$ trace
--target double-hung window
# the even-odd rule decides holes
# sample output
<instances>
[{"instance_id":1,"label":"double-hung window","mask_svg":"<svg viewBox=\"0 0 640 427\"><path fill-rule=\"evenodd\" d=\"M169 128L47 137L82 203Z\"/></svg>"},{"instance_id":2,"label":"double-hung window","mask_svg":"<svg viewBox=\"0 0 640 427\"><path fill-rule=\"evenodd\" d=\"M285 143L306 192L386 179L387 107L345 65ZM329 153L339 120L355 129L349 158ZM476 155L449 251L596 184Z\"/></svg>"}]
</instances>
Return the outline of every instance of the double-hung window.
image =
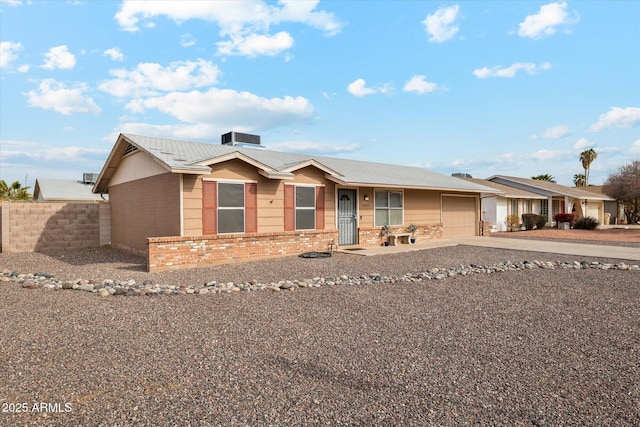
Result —
<instances>
[{"instance_id":1,"label":"double-hung window","mask_svg":"<svg viewBox=\"0 0 640 427\"><path fill-rule=\"evenodd\" d=\"M257 232L257 182L231 182L207 180L203 180L202 211L203 227L203 235L227 234L232 233L252 233Z\"/></svg>"},{"instance_id":2,"label":"double-hung window","mask_svg":"<svg viewBox=\"0 0 640 427\"><path fill-rule=\"evenodd\" d=\"M218 182L218 210L217 214L218 224L217 228L219 233L244 233L245 229L245 212L244 183L230 183Z\"/></svg>"},{"instance_id":3,"label":"double-hung window","mask_svg":"<svg viewBox=\"0 0 640 427\"><path fill-rule=\"evenodd\" d=\"M375 193L375 226L392 225L403 225L403 193L400 191L377 191Z\"/></svg>"},{"instance_id":4,"label":"double-hung window","mask_svg":"<svg viewBox=\"0 0 640 427\"><path fill-rule=\"evenodd\" d=\"M296 186L295 189L295 226L296 230L311 230L315 229L316 207L316 187Z\"/></svg>"}]
</instances>

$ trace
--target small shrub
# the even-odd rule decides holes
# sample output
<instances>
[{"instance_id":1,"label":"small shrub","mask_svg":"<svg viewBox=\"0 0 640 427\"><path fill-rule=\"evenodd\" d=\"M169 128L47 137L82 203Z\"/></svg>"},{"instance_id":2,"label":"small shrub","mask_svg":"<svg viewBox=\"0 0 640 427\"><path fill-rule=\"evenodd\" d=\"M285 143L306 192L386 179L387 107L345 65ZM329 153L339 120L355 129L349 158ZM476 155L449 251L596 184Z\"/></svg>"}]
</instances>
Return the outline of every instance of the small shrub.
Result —
<instances>
[{"instance_id":1,"label":"small shrub","mask_svg":"<svg viewBox=\"0 0 640 427\"><path fill-rule=\"evenodd\" d=\"M537 215L537 217L535 221L535 225L537 229L543 229L546 225L547 221L547 217L543 215Z\"/></svg>"},{"instance_id":2,"label":"small shrub","mask_svg":"<svg viewBox=\"0 0 640 427\"><path fill-rule=\"evenodd\" d=\"M554 216L554 220L557 222L566 222L573 223L575 217L573 214L567 213L559 213Z\"/></svg>"},{"instance_id":3,"label":"small shrub","mask_svg":"<svg viewBox=\"0 0 640 427\"><path fill-rule=\"evenodd\" d=\"M520 223L520 219L518 215L508 215L505 221L505 225L506 225L509 231L514 231L514 229L520 229L521 225Z\"/></svg>"},{"instance_id":4,"label":"small shrub","mask_svg":"<svg viewBox=\"0 0 640 427\"><path fill-rule=\"evenodd\" d=\"M585 217L581 218L578 218L573 224L573 228L576 229L594 230L598 227L599 223L595 218L591 217Z\"/></svg>"},{"instance_id":5,"label":"small shrub","mask_svg":"<svg viewBox=\"0 0 640 427\"><path fill-rule=\"evenodd\" d=\"M522 222L526 230L533 230L534 226L535 226L538 215L533 213L526 213L522 215Z\"/></svg>"}]
</instances>

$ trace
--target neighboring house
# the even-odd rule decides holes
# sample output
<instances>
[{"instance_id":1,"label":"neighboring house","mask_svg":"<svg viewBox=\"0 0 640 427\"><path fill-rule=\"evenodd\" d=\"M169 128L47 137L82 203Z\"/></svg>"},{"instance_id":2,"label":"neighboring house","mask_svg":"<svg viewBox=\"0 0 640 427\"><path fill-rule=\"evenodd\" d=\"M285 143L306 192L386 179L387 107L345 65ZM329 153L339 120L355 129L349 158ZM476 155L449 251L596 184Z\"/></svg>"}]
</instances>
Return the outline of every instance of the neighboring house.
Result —
<instances>
[{"instance_id":1,"label":"neighboring house","mask_svg":"<svg viewBox=\"0 0 640 427\"><path fill-rule=\"evenodd\" d=\"M613 199L609 199L604 201L604 205L605 221L601 222L606 225L606 217L610 218L609 219L609 224L617 224L619 218L624 218L624 206ZM603 186L592 186L590 185L586 187L582 187L584 190L592 192L600 196L605 197L610 197L603 193Z\"/></svg>"},{"instance_id":2,"label":"neighboring house","mask_svg":"<svg viewBox=\"0 0 640 427\"><path fill-rule=\"evenodd\" d=\"M615 200L603 194L598 194L587 190L582 187L570 187L547 181L535 180L532 179L498 175L488 178L488 181L537 194L545 197L540 202L539 211L532 212L548 216L548 224L553 223L555 214L564 212L574 214L576 218L586 217L587 216L595 218L602 224L604 220L605 202Z\"/></svg>"},{"instance_id":3,"label":"neighboring house","mask_svg":"<svg viewBox=\"0 0 640 427\"><path fill-rule=\"evenodd\" d=\"M540 213L542 205L547 199L547 197L533 192L487 180L471 178L464 178L465 180L492 188L501 193L497 194L481 194L481 209L483 221L488 221L491 225L491 231L507 231L506 221L507 215L516 215L521 218L523 213Z\"/></svg>"},{"instance_id":4,"label":"neighboring house","mask_svg":"<svg viewBox=\"0 0 640 427\"><path fill-rule=\"evenodd\" d=\"M325 250L332 239L336 245L379 245L386 238L380 236L381 226L391 224L392 233L404 233L411 222L419 226L418 239L478 234L480 218L480 193L492 193L493 189L460 179L432 172L422 168L280 152L230 145L190 142L126 134L120 134L96 182L94 193L109 194L112 217L112 245L148 256L150 270L202 263L295 253L302 248ZM168 246L179 252L186 245L190 245L178 259L165 250ZM217 258L211 254L216 251L223 253Z\"/></svg>"},{"instance_id":5,"label":"neighboring house","mask_svg":"<svg viewBox=\"0 0 640 427\"><path fill-rule=\"evenodd\" d=\"M100 194L95 194L92 190L95 183L96 174L84 174L83 181L56 179L44 179L40 178L36 179L35 187L33 195L34 202L55 202L78 203L103 203L108 201L102 198Z\"/></svg>"}]
</instances>

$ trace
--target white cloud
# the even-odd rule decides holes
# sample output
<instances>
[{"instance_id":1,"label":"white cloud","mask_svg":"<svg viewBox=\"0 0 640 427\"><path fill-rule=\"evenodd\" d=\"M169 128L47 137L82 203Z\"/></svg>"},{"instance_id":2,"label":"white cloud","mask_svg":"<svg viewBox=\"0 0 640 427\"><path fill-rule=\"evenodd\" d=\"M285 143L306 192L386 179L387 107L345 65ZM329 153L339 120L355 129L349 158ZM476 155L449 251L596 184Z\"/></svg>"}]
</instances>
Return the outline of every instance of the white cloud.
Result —
<instances>
[{"instance_id":1,"label":"white cloud","mask_svg":"<svg viewBox=\"0 0 640 427\"><path fill-rule=\"evenodd\" d=\"M196 44L197 40L190 34L187 33L182 35L181 34L180 41L181 46L186 47L190 47Z\"/></svg>"},{"instance_id":2,"label":"white cloud","mask_svg":"<svg viewBox=\"0 0 640 427\"><path fill-rule=\"evenodd\" d=\"M356 151L360 149L361 145L357 143L334 144L308 141L290 141L288 142L283 142L268 144L268 149L278 151L299 153L329 155L332 154L348 153Z\"/></svg>"},{"instance_id":3,"label":"white cloud","mask_svg":"<svg viewBox=\"0 0 640 427\"><path fill-rule=\"evenodd\" d=\"M67 45L59 45L61 46L52 47L45 55L45 61L41 68L53 70L54 69L73 69L76 63L76 59L74 55L68 51Z\"/></svg>"},{"instance_id":4,"label":"white cloud","mask_svg":"<svg viewBox=\"0 0 640 427\"><path fill-rule=\"evenodd\" d=\"M114 17L124 31L139 31L141 19L147 22L154 17L165 16L179 23L192 19L197 19L217 23L220 28L220 35L231 39L218 44L221 54L227 54L242 55L244 51L251 55L261 54L274 55L274 51L278 52L293 46L293 39L286 33L279 33L274 36L269 34L270 26L285 22L301 23L320 30L330 36L339 33L343 25L333 14L317 9L318 0L304 2L287 0L281 0L275 5L259 0L254 0L227 2L212 1L206 2L189 0L178 2L145 2L125 0ZM259 47L264 47L265 51L260 51Z\"/></svg>"},{"instance_id":5,"label":"white cloud","mask_svg":"<svg viewBox=\"0 0 640 427\"><path fill-rule=\"evenodd\" d=\"M595 143L588 140L589 139L583 138L579 138L574 145L575 150L583 150L589 148L593 148L595 145Z\"/></svg>"},{"instance_id":6,"label":"white cloud","mask_svg":"<svg viewBox=\"0 0 640 427\"><path fill-rule=\"evenodd\" d=\"M115 47L111 48L104 51L103 56L107 56L111 58L112 60L121 62L124 60L124 56L120 49L121 48Z\"/></svg>"},{"instance_id":7,"label":"white cloud","mask_svg":"<svg viewBox=\"0 0 640 427\"><path fill-rule=\"evenodd\" d=\"M429 93L435 91L439 86L435 83L426 81L426 76L422 75L415 75L409 80L404 84L403 90L407 92L415 92L420 94Z\"/></svg>"},{"instance_id":8,"label":"white cloud","mask_svg":"<svg viewBox=\"0 0 640 427\"><path fill-rule=\"evenodd\" d=\"M449 40L460 30L456 22L459 11L459 5L439 8L435 13L428 15L422 22L429 37L429 42L440 43Z\"/></svg>"},{"instance_id":9,"label":"white cloud","mask_svg":"<svg viewBox=\"0 0 640 427\"><path fill-rule=\"evenodd\" d=\"M545 139L557 139L562 138L570 134L570 128L566 125L559 125L554 127L546 129L542 134L538 135L532 135L532 139L544 138Z\"/></svg>"},{"instance_id":10,"label":"white cloud","mask_svg":"<svg viewBox=\"0 0 640 427\"><path fill-rule=\"evenodd\" d=\"M232 90L212 88L205 92L193 91L185 93L175 92L162 96L137 101L135 105L138 111L146 109L154 109L173 116L182 121L190 123L206 123L215 125L222 128L239 128L245 126L253 128L260 128L273 127L309 119L313 113L313 108L310 102L304 97L263 98L251 93Z\"/></svg>"},{"instance_id":11,"label":"white cloud","mask_svg":"<svg viewBox=\"0 0 640 427\"><path fill-rule=\"evenodd\" d=\"M640 138L632 143L630 151L632 153L636 153L640 154Z\"/></svg>"},{"instance_id":12,"label":"white cloud","mask_svg":"<svg viewBox=\"0 0 640 427\"><path fill-rule=\"evenodd\" d=\"M18 71L24 73L28 72L30 68L30 66L26 64L25 64L18 67Z\"/></svg>"},{"instance_id":13,"label":"white cloud","mask_svg":"<svg viewBox=\"0 0 640 427\"><path fill-rule=\"evenodd\" d=\"M623 108L617 107L613 107L606 113L600 115L598 122L597 122L591 126L591 130L597 132L613 127L623 127L628 128L640 124L640 108L636 107L629 107Z\"/></svg>"},{"instance_id":14,"label":"white cloud","mask_svg":"<svg viewBox=\"0 0 640 427\"><path fill-rule=\"evenodd\" d=\"M293 47L294 41L288 32L281 31L272 36L264 35L252 34L246 37L238 36L232 36L230 40L216 43L218 49L218 53L222 55L235 55L253 57L261 55L274 56Z\"/></svg>"},{"instance_id":15,"label":"white cloud","mask_svg":"<svg viewBox=\"0 0 640 427\"><path fill-rule=\"evenodd\" d=\"M567 10L567 2L557 3L557 2L541 6L537 13L526 17L524 21L519 24L518 35L522 37L526 37L534 39L538 39L552 35L556 32L557 27L572 25L578 21L577 15L573 18L569 17Z\"/></svg>"},{"instance_id":16,"label":"white cloud","mask_svg":"<svg viewBox=\"0 0 640 427\"><path fill-rule=\"evenodd\" d=\"M545 71L551 69L552 67L551 63L547 62L537 65L534 63L523 63L517 62L508 67L495 66L491 68L485 67L479 69L475 69L473 73L476 77L481 79L493 77L512 78L521 70L525 71L527 74L532 75L536 74L541 71Z\"/></svg>"},{"instance_id":17,"label":"white cloud","mask_svg":"<svg viewBox=\"0 0 640 427\"><path fill-rule=\"evenodd\" d=\"M109 150L86 147L73 146L57 147L37 142L30 141L2 140L3 148L0 159L5 160L12 158L20 157L48 161L77 161L88 156L103 156L109 153Z\"/></svg>"},{"instance_id":18,"label":"white cloud","mask_svg":"<svg viewBox=\"0 0 640 427\"><path fill-rule=\"evenodd\" d=\"M25 94L28 98L27 102L29 106L55 111L65 115L70 115L74 113L99 113L101 110L94 102L90 96L86 96L87 86L85 83L77 83L72 87L68 87L64 84L53 79L44 79L40 82L38 90L32 90Z\"/></svg>"},{"instance_id":19,"label":"white cloud","mask_svg":"<svg viewBox=\"0 0 640 427\"><path fill-rule=\"evenodd\" d=\"M4 41L0 43L0 68L4 68L9 66L11 62L16 61L17 57L16 51L17 52L23 49L22 44L18 42Z\"/></svg>"},{"instance_id":20,"label":"white cloud","mask_svg":"<svg viewBox=\"0 0 640 427\"><path fill-rule=\"evenodd\" d=\"M558 150L554 150L542 149L524 156L524 158L530 158L536 160L559 160L567 154L562 151Z\"/></svg>"},{"instance_id":21,"label":"white cloud","mask_svg":"<svg viewBox=\"0 0 640 427\"><path fill-rule=\"evenodd\" d=\"M347 88L348 92L355 96L360 97L367 95L378 93L385 94L390 94L394 91L392 85L388 83L378 87L372 88L366 86L366 81L360 78L349 84Z\"/></svg>"},{"instance_id":22,"label":"white cloud","mask_svg":"<svg viewBox=\"0 0 640 427\"><path fill-rule=\"evenodd\" d=\"M217 82L220 71L218 67L209 61L199 59L195 61L180 61L172 62L166 67L156 63L140 63L133 70L119 69L110 70L110 74L116 78L99 84L99 89L118 97L128 97L133 98L141 96L154 96L162 92L168 92L209 86Z\"/></svg>"}]
</instances>

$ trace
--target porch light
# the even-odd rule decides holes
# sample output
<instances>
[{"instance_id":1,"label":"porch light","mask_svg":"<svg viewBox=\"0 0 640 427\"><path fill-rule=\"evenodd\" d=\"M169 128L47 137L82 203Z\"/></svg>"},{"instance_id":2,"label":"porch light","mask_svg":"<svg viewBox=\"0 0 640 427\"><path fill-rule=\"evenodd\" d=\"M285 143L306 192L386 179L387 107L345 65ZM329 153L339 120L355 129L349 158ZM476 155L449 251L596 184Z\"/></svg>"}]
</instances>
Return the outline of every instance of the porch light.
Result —
<instances>
[{"instance_id":1,"label":"porch light","mask_svg":"<svg viewBox=\"0 0 640 427\"><path fill-rule=\"evenodd\" d=\"M368 195L364 195L364 201L369 201L369 196Z\"/></svg>"}]
</instances>

